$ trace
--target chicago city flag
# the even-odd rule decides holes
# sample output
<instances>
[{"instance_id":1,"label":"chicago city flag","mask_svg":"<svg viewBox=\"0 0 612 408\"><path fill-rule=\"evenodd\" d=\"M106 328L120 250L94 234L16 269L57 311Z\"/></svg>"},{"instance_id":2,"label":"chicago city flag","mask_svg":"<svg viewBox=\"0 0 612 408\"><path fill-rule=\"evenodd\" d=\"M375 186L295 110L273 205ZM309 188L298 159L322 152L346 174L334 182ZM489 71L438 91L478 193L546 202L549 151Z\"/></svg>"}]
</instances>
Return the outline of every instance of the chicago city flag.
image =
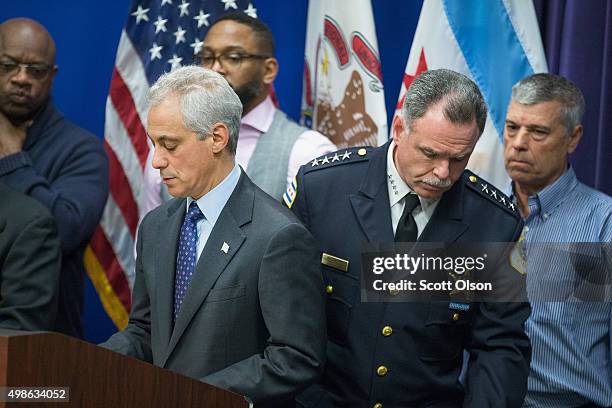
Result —
<instances>
[{"instance_id":1,"label":"chicago city flag","mask_svg":"<svg viewBox=\"0 0 612 408\"><path fill-rule=\"evenodd\" d=\"M406 90L416 76L427 69L447 68L467 75L477 83L487 103L488 115L485 129L468 164L468 168L502 189L508 185L509 179L504 170L503 157L503 132L506 112L510 99L512 85L524 77L537 72L546 72L547 68L540 34L532 0L461 0L425 0L421 12L408 60L395 115L399 112Z\"/></svg>"},{"instance_id":2,"label":"chicago city flag","mask_svg":"<svg viewBox=\"0 0 612 408\"><path fill-rule=\"evenodd\" d=\"M312 0L309 2L304 70L304 82L302 102L302 122L325 135L339 148L358 145L377 145L386 142L388 135L387 130L383 83L375 29L370 0L338 0L334 1Z\"/></svg>"}]
</instances>

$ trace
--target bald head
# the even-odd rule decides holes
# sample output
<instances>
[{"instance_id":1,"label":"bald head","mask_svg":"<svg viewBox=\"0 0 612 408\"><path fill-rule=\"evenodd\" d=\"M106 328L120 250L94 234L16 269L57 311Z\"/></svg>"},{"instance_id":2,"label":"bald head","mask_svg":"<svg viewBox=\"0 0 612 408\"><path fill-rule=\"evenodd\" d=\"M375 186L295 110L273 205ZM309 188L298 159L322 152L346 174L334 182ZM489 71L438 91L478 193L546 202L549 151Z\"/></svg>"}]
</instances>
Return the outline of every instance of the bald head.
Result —
<instances>
[{"instance_id":1,"label":"bald head","mask_svg":"<svg viewBox=\"0 0 612 408\"><path fill-rule=\"evenodd\" d=\"M30 51L37 51L44 58L44 62L50 65L55 65L56 48L55 43L51 36L44 26L33 20L25 18L14 18L6 21L0 25L0 53L4 48L12 45L16 45L25 52Z\"/></svg>"},{"instance_id":2,"label":"bald head","mask_svg":"<svg viewBox=\"0 0 612 408\"><path fill-rule=\"evenodd\" d=\"M30 19L22 18L15 18L0 24L0 111L14 124L20 124L34 117L49 98L52 82L57 69L55 65L56 46L48 31L39 23Z\"/></svg>"}]
</instances>

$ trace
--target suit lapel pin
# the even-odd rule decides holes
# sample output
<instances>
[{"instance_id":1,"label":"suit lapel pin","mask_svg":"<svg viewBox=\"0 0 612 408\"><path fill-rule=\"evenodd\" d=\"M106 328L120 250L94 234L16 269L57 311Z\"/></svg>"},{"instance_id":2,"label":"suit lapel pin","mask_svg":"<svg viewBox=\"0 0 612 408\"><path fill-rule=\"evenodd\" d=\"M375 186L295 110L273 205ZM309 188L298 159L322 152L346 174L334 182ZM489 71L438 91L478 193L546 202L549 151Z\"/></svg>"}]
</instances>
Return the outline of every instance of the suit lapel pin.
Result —
<instances>
[{"instance_id":1,"label":"suit lapel pin","mask_svg":"<svg viewBox=\"0 0 612 408\"><path fill-rule=\"evenodd\" d=\"M229 249L229 244L228 246L227 242L224 242L221 248L221 251L225 253L226 254L227 254Z\"/></svg>"}]
</instances>

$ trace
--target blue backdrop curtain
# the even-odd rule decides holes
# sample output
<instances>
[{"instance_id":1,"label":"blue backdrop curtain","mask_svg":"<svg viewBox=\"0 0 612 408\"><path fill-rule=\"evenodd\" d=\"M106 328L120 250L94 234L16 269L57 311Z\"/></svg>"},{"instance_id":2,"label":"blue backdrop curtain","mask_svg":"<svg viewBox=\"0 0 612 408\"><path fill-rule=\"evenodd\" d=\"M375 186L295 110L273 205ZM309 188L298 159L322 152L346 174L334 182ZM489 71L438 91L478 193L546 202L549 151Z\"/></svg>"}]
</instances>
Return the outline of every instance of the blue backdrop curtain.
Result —
<instances>
[{"instance_id":1,"label":"blue backdrop curtain","mask_svg":"<svg viewBox=\"0 0 612 408\"><path fill-rule=\"evenodd\" d=\"M563 76L571 80L579 86L583 92L586 100L586 110L584 118L584 134L578 149L570 158L580 180L612 196L612 137L609 133L612 121L612 0L558 0L554 1L534 0L535 5L548 64L549 71Z\"/></svg>"}]
</instances>

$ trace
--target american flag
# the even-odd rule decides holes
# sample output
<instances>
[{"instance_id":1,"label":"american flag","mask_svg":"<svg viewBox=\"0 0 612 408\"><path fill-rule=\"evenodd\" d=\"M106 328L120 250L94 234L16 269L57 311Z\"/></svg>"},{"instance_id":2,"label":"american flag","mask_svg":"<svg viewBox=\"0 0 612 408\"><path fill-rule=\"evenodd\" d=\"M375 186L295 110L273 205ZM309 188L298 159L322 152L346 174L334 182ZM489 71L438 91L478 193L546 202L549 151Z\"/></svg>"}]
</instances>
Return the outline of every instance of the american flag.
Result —
<instances>
[{"instance_id":1,"label":"american flag","mask_svg":"<svg viewBox=\"0 0 612 408\"><path fill-rule=\"evenodd\" d=\"M250 0L134 0L129 11L127 22L121 34L106 107L104 145L110 162L110 192L101 221L85 253L84 260L87 272L99 295L103 306L117 327L122 330L127 324L131 303L131 291L135 275L134 245L139 215L139 204L144 196L143 181L143 171L149 150L145 129L146 109L146 95L149 87L162 73L193 62L193 56L202 49L202 41L210 25L222 14L232 11L242 11L255 18L257 11Z\"/></svg>"}]
</instances>

